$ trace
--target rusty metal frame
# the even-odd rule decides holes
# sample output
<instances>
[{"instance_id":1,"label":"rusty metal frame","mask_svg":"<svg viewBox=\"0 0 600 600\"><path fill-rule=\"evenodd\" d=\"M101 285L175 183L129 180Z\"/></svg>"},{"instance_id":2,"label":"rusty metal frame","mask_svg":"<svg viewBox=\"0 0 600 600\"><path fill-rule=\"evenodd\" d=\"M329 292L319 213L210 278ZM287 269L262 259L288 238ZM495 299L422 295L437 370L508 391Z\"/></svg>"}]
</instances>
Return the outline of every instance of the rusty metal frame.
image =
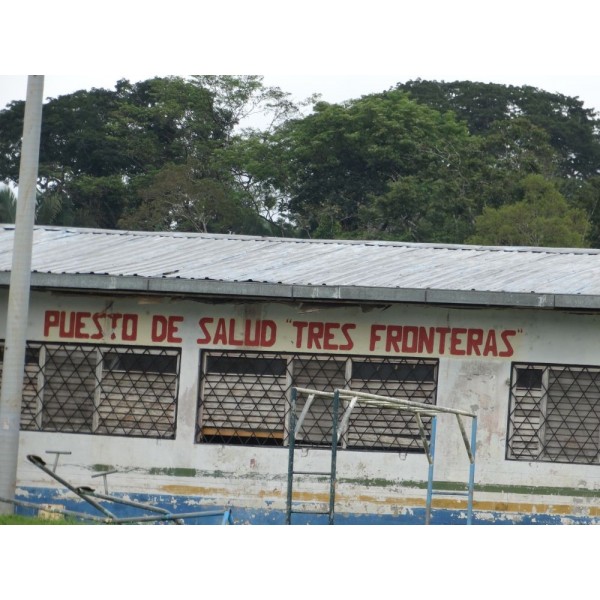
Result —
<instances>
[{"instance_id":1,"label":"rusty metal frame","mask_svg":"<svg viewBox=\"0 0 600 600\"><path fill-rule=\"evenodd\" d=\"M185 519L192 519L208 517L222 516L221 525L233 524L232 510L208 510L180 513L173 513L163 508L104 493L95 492L93 488L85 486L76 487L56 473L57 460L54 465L54 470L49 467L41 457L34 455L28 455L27 460L80 498L103 515L103 517L87 513L83 513L74 511L50 509L49 512L71 516L82 520L107 524L162 523L185 524ZM123 505L145 511L146 514L130 517L120 517L106 507L102 502L108 502L118 505ZM0 502L7 502L17 506L47 510L43 506L33 503L9 499L0 497Z\"/></svg>"}]
</instances>

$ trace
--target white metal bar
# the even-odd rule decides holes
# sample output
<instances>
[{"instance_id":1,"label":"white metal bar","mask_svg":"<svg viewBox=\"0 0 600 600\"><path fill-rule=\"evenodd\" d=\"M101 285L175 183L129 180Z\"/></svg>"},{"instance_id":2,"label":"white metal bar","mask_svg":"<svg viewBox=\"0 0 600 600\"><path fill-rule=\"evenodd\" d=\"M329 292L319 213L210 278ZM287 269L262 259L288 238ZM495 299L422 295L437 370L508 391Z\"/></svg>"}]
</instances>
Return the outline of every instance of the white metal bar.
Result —
<instances>
[{"instance_id":1,"label":"white metal bar","mask_svg":"<svg viewBox=\"0 0 600 600\"><path fill-rule=\"evenodd\" d=\"M294 437L297 438L300 431L302 427L303 422L316 396L316 393L310 393L298 419L296 425L294 433Z\"/></svg>"},{"instance_id":2,"label":"white metal bar","mask_svg":"<svg viewBox=\"0 0 600 600\"><path fill-rule=\"evenodd\" d=\"M461 433L467 453L471 464L474 463L474 457L468 437L463 423L458 413L456 416Z\"/></svg>"},{"instance_id":3,"label":"white metal bar","mask_svg":"<svg viewBox=\"0 0 600 600\"><path fill-rule=\"evenodd\" d=\"M344 415L338 431L337 437L338 443L342 436L347 430L351 414L359 398L355 396L351 400L349 404L344 413Z\"/></svg>"},{"instance_id":4,"label":"white metal bar","mask_svg":"<svg viewBox=\"0 0 600 600\"><path fill-rule=\"evenodd\" d=\"M360 398L376 400L381 400L390 403L390 406L396 405L399 407L411 407L418 408L438 413L444 413L457 414L470 417L474 417L477 416L473 413L466 411L433 405L402 399L393 398L362 392L347 390L340 390L340 396L349 396L351 397L355 395Z\"/></svg>"},{"instance_id":5,"label":"white metal bar","mask_svg":"<svg viewBox=\"0 0 600 600\"><path fill-rule=\"evenodd\" d=\"M416 412L416 418L419 429L424 447L426 453L427 459L430 465L433 464L433 458L430 452L429 443L428 445L425 429L420 414Z\"/></svg>"}]
</instances>

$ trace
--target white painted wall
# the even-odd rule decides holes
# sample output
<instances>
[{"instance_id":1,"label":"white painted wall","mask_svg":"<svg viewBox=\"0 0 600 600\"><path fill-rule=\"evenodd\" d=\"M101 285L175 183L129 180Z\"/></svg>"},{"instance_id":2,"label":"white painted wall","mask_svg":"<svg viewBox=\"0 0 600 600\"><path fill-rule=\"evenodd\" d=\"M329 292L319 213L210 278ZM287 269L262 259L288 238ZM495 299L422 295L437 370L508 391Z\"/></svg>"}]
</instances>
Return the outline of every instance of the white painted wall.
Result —
<instances>
[{"instance_id":1,"label":"white painted wall","mask_svg":"<svg viewBox=\"0 0 600 600\"><path fill-rule=\"evenodd\" d=\"M91 315L80 318L79 335L92 335L99 331L91 316L95 313L137 314L137 340L123 340L118 327L114 332L103 317L104 338L71 340L80 343L121 343L139 345L162 344L152 340L152 317L174 318L171 336L179 341L169 344L182 347L182 362L176 440L150 440L90 435L22 432L19 460L19 485L49 485L48 477L24 460L27 454L36 454L51 462L46 450L67 450L73 453L60 459L60 473L75 484L101 487L99 479L92 480L93 465L108 464L121 471L108 479L112 490L196 494L216 503L235 497L235 502L260 507L269 499L281 507L285 499L288 452L286 448L255 448L194 444L200 351L204 349L228 346L197 343L206 333L199 326L199 319L213 319L204 326L213 335L218 319L237 319L236 340L244 337L244 320L270 320L277 324L277 341L264 350L336 353L332 350L309 348L304 334L301 348L297 348L298 330L292 322L314 322L338 324L329 328L329 345L345 346L351 337L353 347L340 353L369 354L371 326L416 326L454 329L457 337L452 356L449 337L441 352L438 338L435 351L426 356L440 357L437 404L476 412L479 416L476 483L549 486L600 489L599 466L505 461L511 361L541 362L582 365L600 365L600 315L563 313L548 310L466 309L411 305L383 307L347 307L246 303L213 303L163 298L114 298L33 292L28 333L30 341L68 341L60 337L60 328L52 325L44 336L44 325L53 322L46 311L76 311ZM338 477L395 480L400 487L392 491L399 496L412 493L399 485L403 481L427 481L427 463L424 455L345 451L338 453ZM436 458L436 480L467 481L468 461L454 416L444 415L439 418ZM471 347L470 355L457 353L467 352L467 329L497 332L498 351L482 357ZM305 452L308 464L328 468L328 454L314 449ZM356 496L390 495L390 489L356 486ZM160 473L163 469L196 469L197 477L181 477ZM385 354L384 342L379 342L375 354ZM502 332L508 332L509 346L502 342ZM0 336L4 336L5 323L0 323ZM6 307L6 295L3 291L0 301ZM354 508L367 502L356 500Z\"/></svg>"}]
</instances>

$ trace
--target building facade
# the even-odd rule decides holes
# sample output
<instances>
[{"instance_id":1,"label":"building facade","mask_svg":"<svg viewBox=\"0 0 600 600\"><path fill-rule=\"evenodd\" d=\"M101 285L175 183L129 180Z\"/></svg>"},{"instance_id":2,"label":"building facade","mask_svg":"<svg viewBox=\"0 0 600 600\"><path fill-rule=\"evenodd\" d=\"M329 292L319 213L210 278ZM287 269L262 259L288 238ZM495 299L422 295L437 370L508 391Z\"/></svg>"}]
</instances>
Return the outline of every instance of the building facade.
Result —
<instances>
[{"instance_id":1,"label":"building facade","mask_svg":"<svg viewBox=\"0 0 600 600\"><path fill-rule=\"evenodd\" d=\"M18 497L73 508L79 501L25 459L28 455L47 456L60 452L60 475L79 485L91 485L98 474L114 470L107 479L111 492L172 507L230 507L237 523L283 523L288 479L288 455L291 390L295 387L321 390L348 389L476 413L478 422L474 507L475 523L599 523L600 513L600 254L596 251L477 247L368 242L330 242L184 234L157 234L36 227L19 454ZM340 439L337 456L336 523L421 523L424 518L428 463L418 425L412 415L386 408L358 407ZM452 414L438 416L435 484L449 494L434 501L432 523L465 523L466 501L461 497L470 464ZM328 466L327 432L332 420L326 401L317 402L296 439L298 459L309 470L321 471ZM3 307L7 302L13 227L5 226L0 233L0 279ZM323 480L307 478L296 485L296 500L317 506L328 501ZM427 435L431 434L431 419L424 420Z\"/></svg>"}]
</instances>

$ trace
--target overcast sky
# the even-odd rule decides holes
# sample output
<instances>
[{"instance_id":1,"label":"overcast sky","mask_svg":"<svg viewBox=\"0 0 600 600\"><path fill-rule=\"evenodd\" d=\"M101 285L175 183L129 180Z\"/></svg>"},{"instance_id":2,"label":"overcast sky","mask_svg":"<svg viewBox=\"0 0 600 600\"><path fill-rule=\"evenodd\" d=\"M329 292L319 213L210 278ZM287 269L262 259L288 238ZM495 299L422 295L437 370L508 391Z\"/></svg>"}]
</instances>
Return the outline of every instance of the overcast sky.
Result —
<instances>
[{"instance_id":1,"label":"overcast sky","mask_svg":"<svg viewBox=\"0 0 600 600\"><path fill-rule=\"evenodd\" d=\"M305 0L294 4L271 0L222 0L214 7L175 0L166 3L105 0L102 12L73 1L33 2L24 0L16 7L7 9L13 27L4 29L0 76L0 109L12 100L26 98L26 73L45 74L44 97L51 97L93 87L112 88L118 79L142 80L157 75L248 73L265 75L265 84L278 86L298 100L319 92L326 101L337 102L388 89L397 83L419 78L449 81L466 80L531 86L580 98L586 107L600 111L600 62L598 44L600 5L596 0L503 0L438 0L402 1Z\"/></svg>"}]
</instances>

